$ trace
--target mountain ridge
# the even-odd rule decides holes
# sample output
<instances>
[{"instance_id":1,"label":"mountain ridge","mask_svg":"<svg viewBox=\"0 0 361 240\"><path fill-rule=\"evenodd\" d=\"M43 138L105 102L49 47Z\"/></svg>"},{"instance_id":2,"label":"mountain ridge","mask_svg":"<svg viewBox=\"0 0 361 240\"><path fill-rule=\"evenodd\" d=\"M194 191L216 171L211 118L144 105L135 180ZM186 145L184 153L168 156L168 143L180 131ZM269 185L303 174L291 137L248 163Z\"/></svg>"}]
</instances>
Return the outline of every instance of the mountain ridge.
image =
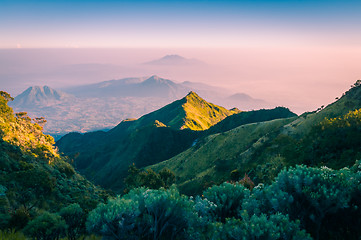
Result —
<instances>
[{"instance_id":1,"label":"mountain ridge","mask_svg":"<svg viewBox=\"0 0 361 240\"><path fill-rule=\"evenodd\" d=\"M144 125L150 122L157 120L161 122L167 126L177 129L183 129L188 128L192 130L206 130L212 125L222 120L226 117L235 113L239 112L239 110L228 110L222 107L209 103L203 99L197 94L191 90L184 98L173 102L160 109L148 114L143 116L137 120L134 129L140 125Z\"/></svg>"},{"instance_id":2,"label":"mountain ridge","mask_svg":"<svg viewBox=\"0 0 361 240\"><path fill-rule=\"evenodd\" d=\"M33 118L38 117L44 117L48 120L43 130L55 137L56 136L61 136L72 131L85 132L112 128L124 119L133 118L138 118L183 97L191 91L195 91L208 101L223 106L222 101L228 96L229 92L225 89L220 89L217 87L205 84L188 82L178 83L168 79L154 75L150 77L128 78L116 80L111 80L93 84L83 85L66 89L64 91L51 90L60 93L52 97L45 96L39 100L31 95L37 96L34 94L29 95L30 89L17 96L15 101L10 104L16 112L28 112L29 116ZM250 101L245 102L239 101L226 101L228 105L227 108L232 108L240 106L239 109L245 110L249 107L254 106ZM209 124L203 124L202 129ZM50 87L38 87L37 89L44 88ZM60 99L57 95L61 95Z\"/></svg>"},{"instance_id":3,"label":"mountain ridge","mask_svg":"<svg viewBox=\"0 0 361 240\"><path fill-rule=\"evenodd\" d=\"M281 170L285 167L290 167L299 164L316 167L325 166L338 169L351 166L358 159L361 154L359 147L355 142L359 141L359 117L361 109L361 81L358 82L338 100L313 112L305 113L300 116L292 116L288 118L255 123L251 123L245 118L241 117L242 113L230 116L209 130L209 134L198 141L190 148L168 160L146 167L158 171L163 168L167 168L173 171L178 178L177 185L183 193L192 194L197 194L202 191L204 186L211 184L217 184L232 179L232 174L238 174L238 179L246 174L256 183L271 183ZM332 128L332 122L337 121L343 123L342 128ZM259 120L259 116L250 113L248 117L255 117ZM246 125L234 124L242 120ZM340 140L339 137L344 135L344 139Z\"/></svg>"}]
</instances>

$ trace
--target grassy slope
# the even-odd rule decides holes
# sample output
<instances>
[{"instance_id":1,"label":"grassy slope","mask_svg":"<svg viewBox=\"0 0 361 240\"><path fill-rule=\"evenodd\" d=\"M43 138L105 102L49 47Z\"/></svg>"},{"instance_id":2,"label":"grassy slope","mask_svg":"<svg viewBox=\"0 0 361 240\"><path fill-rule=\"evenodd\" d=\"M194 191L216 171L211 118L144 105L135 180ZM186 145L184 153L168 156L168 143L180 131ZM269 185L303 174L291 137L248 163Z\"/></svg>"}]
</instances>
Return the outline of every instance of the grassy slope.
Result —
<instances>
[{"instance_id":1,"label":"grassy slope","mask_svg":"<svg viewBox=\"0 0 361 240\"><path fill-rule=\"evenodd\" d=\"M192 147L170 159L149 167L157 171L166 167L175 172L180 189L186 193L191 194L199 192L204 184L212 181L218 183L228 179L231 171L238 168L242 168L243 165L247 165L251 160L249 157L251 151L264 141L269 133L276 131L286 124L292 121L292 117L288 119L282 119L244 125L223 133L214 134L200 140Z\"/></svg>"},{"instance_id":2,"label":"grassy slope","mask_svg":"<svg viewBox=\"0 0 361 240\"><path fill-rule=\"evenodd\" d=\"M182 153L164 162L148 167L157 170L167 167L175 172L178 177L178 185L182 191L188 194L192 194L199 193L204 186L213 182L218 183L224 180L230 179L230 173L233 169L237 169L242 173L250 173L256 182L266 182L271 180L279 171L283 167L303 163L294 161L298 158L297 146L302 139L310 132L312 128L326 118L331 118L344 115L353 110L361 108L361 85L351 89L341 98L320 111L310 113L306 113L297 118L294 117L286 120L277 120L256 124L250 124L239 127L224 133L216 134L211 135L204 139L199 141L196 145ZM225 125L224 128L230 127L222 122L218 125ZM214 131L218 131L216 124ZM235 115L228 118L235 118ZM208 131L212 131L211 127Z\"/></svg>"},{"instance_id":3,"label":"grassy slope","mask_svg":"<svg viewBox=\"0 0 361 240\"><path fill-rule=\"evenodd\" d=\"M246 112L242 112L229 116L220 122L211 127L205 131L206 136L211 134L224 132L230 130L239 126L251 123L258 122L268 121L276 119L294 117L298 116L292 112L288 109L283 107L277 107L273 109L263 109L250 111Z\"/></svg>"},{"instance_id":4,"label":"grassy slope","mask_svg":"<svg viewBox=\"0 0 361 240\"><path fill-rule=\"evenodd\" d=\"M297 136L302 136L308 133L313 126L319 123L326 118L332 118L344 115L351 111L361 108L361 87L357 86L352 88L348 91L338 100L330 104L320 111L302 114L299 118L285 127L285 133Z\"/></svg>"},{"instance_id":5,"label":"grassy slope","mask_svg":"<svg viewBox=\"0 0 361 240\"><path fill-rule=\"evenodd\" d=\"M133 123L130 129L134 129L151 124L157 120L170 127L176 129L189 129L198 131L207 129L211 126L217 123L227 117L240 111L236 110L228 110L222 107L209 103L200 97L194 92L190 92L187 96L168 105L158 110L143 116L138 120Z\"/></svg>"}]
</instances>

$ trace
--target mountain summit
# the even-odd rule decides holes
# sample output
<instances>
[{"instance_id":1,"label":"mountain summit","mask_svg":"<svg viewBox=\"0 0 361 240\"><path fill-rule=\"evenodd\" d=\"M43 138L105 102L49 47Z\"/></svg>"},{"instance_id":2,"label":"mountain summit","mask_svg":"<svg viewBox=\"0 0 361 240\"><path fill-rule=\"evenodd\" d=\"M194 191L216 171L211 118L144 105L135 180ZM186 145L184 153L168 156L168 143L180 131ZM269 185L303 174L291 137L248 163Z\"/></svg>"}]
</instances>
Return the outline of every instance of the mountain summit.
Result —
<instances>
[{"instance_id":1,"label":"mountain summit","mask_svg":"<svg viewBox=\"0 0 361 240\"><path fill-rule=\"evenodd\" d=\"M180 65L178 66L195 65L204 64L204 63L196 59L189 59L182 57L183 56L172 54L174 55L167 55L159 59L153 60L145 63L143 64L150 65L175 65L173 66Z\"/></svg>"},{"instance_id":2,"label":"mountain summit","mask_svg":"<svg viewBox=\"0 0 361 240\"><path fill-rule=\"evenodd\" d=\"M11 102L11 106L30 106L39 105L46 106L61 102L68 99L72 98L73 97L69 94L53 89L47 86L32 86L27 89L22 93L20 95L16 96L13 102Z\"/></svg>"},{"instance_id":3,"label":"mountain summit","mask_svg":"<svg viewBox=\"0 0 361 240\"><path fill-rule=\"evenodd\" d=\"M134 127L144 126L154 122L156 120L157 120L170 127L176 129L205 130L222 120L228 116L239 112L239 110L228 110L220 106L210 103L203 99L199 96L195 92L191 91L185 97L170 104L158 110L144 116L135 122Z\"/></svg>"}]
</instances>

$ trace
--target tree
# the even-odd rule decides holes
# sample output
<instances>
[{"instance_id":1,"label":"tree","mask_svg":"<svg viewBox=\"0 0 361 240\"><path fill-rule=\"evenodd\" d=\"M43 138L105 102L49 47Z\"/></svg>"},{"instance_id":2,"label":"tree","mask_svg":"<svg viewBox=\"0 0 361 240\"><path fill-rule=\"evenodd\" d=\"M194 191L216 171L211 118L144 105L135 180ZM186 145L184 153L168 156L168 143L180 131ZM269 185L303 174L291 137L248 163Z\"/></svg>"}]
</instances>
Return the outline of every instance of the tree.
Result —
<instances>
[{"instance_id":1,"label":"tree","mask_svg":"<svg viewBox=\"0 0 361 240\"><path fill-rule=\"evenodd\" d=\"M14 229L19 230L23 228L27 225L30 220L30 216L29 212L26 208L22 207L20 207L20 208L13 212L8 222L8 227Z\"/></svg>"},{"instance_id":2,"label":"tree","mask_svg":"<svg viewBox=\"0 0 361 240\"><path fill-rule=\"evenodd\" d=\"M273 211L288 214L292 220L299 219L306 230L310 232L315 239L319 239L321 228L326 217L336 213L340 210L348 208L351 197L355 190L359 186L360 181L349 169L333 170L326 167L316 168L312 168L304 166L297 166L288 170L283 170L277 177L272 185L268 189L268 201Z\"/></svg>"},{"instance_id":3,"label":"tree","mask_svg":"<svg viewBox=\"0 0 361 240\"><path fill-rule=\"evenodd\" d=\"M128 175L124 180L126 187L126 188L125 192L129 192L131 189L139 187L144 187L154 189L158 189L162 187L167 188L169 188L175 181L175 176L173 172L166 168L164 168L158 173L157 173L151 169L146 169L148 170L143 171L139 169L133 164L129 166L128 171Z\"/></svg>"},{"instance_id":4,"label":"tree","mask_svg":"<svg viewBox=\"0 0 361 240\"><path fill-rule=\"evenodd\" d=\"M47 212L44 212L44 213L40 215L33 220L29 222L27 226L24 229L24 233L28 236L38 240L56 240L63 236L67 227L65 221L61 219L59 215Z\"/></svg>"},{"instance_id":5,"label":"tree","mask_svg":"<svg viewBox=\"0 0 361 240\"><path fill-rule=\"evenodd\" d=\"M31 122L31 118L27 115L29 113L25 112L17 112L19 113L15 113L16 117L19 119L25 120L27 122Z\"/></svg>"},{"instance_id":6,"label":"tree","mask_svg":"<svg viewBox=\"0 0 361 240\"><path fill-rule=\"evenodd\" d=\"M175 182L176 178L174 173L170 170L167 168L163 168L163 169L159 171L159 175L162 180L164 183L164 187L167 188L171 187Z\"/></svg>"},{"instance_id":7,"label":"tree","mask_svg":"<svg viewBox=\"0 0 361 240\"><path fill-rule=\"evenodd\" d=\"M4 91L0 91L0 96L2 96L7 102L12 101L14 100L13 96L12 98L10 94Z\"/></svg>"},{"instance_id":8,"label":"tree","mask_svg":"<svg viewBox=\"0 0 361 240\"><path fill-rule=\"evenodd\" d=\"M74 240L78 238L81 234L85 232L85 214L83 210L80 206L80 205L75 203L61 209L59 213L60 215L65 221L68 227L66 232L67 236L70 240Z\"/></svg>"},{"instance_id":9,"label":"tree","mask_svg":"<svg viewBox=\"0 0 361 240\"><path fill-rule=\"evenodd\" d=\"M47 121L44 117L37 117L33 119L34 123L38 124L42 129L45 125Z\"/></svg>"},{"instance_id":10,"label":"tree","mask_svg":"<svg viewBox=\"0 0 361 240\"><path fill-rule=\"evenodd\" d=\"M226 220L226 218L236 217L241 209L242 207L242 203L244 198L248 198L250 191L241 184L239 183L231 184L233 183L223 183L223 184L209 188L203 192L203 197L215 204L216 207L210 211L211 215L212 215L214 220L220 221L224 223Z\"/></svg>"}]
</instances>

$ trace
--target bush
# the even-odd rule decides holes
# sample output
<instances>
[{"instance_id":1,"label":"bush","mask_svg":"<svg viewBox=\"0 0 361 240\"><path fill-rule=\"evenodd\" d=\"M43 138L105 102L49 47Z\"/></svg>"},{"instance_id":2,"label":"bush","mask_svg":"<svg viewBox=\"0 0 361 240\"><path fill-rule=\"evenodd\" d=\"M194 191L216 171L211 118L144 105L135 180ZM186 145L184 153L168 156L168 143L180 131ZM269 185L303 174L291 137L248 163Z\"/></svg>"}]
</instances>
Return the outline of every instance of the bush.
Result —
<instances>
[{"instance_id":1,"label":"bush","mask_svg":"<svg viewBox=\"0 0 361 240\"><path fill-rule=\"evenodd\" d=\"M167 190L162 189L158 190L147 190L143 188L139 188L130 191L127 195L111 200L106 204L101 204L89 214L88 220L86 225L88 230L93 233L102 235L107 239L173 239L176 237L185 238L196 220L196 215L193 211L192 203L187 197L180 195L178 191L174 188Z\"/></svg>"},{"instance_id":2,"label":"bush","mask_svg":"<svg viewBox=\"0 0 361 240\"><path fill-rule=\"evenodd\" d=\"M317 240L319 237L319 233L326 215L331 215L342 209L348 208L352 196L360 182L349 169L333 170L326 167L318 168L310 168L303 166L298 166L287 170L283 170L278 176L268 190L268 198L271 209L275 212L281 212L289 215L291 219L299 219L307 231L309 231Z\"/></svg>"},{"instance_id":3,"label":"bush","mask_svg":"<svg viewBox=\"0 0 361 240\"><path fill-rule=\"evenodd\" d=\"M203 192L203 196L214 204L216 207L211 210L210 213L214 220L225 222L226 218L237 217L242 207L243 199L248 198L250 193L250 191L241 184L237 183L233 184L229 183L223 183L223 184L209 188Z\"/></svg>"},{"instance_id":4,"label":"bush","mask_svg":"<svg viewBox=\"0 0 361 240\"><path fill-rule=\"evenodd\" d=\"M65 221L68 227L67 230L67 236L70 240L74 240L82 234L85 233L85 214L83 210L79 205L80 204L72 204L68 206L61 209L59 213L60 215Z\"/></svg>"},{"instance_id":5,"label":"bush","mask_svg":"<svg viewBox=\"0 0 361 240\"><path fill-rule=\"evenodd\" d=\"M44 212L44 213L40 215L33 220L28 223L28 224L24 229L24 233L28 236L35 239L40 240L51 240L58 239L63 235L64 235L66 228L67 227L65 221L61 219L60 215L50 213L48 212Z\"/></svg>"},{"instance_id":6,"label":"bush","mask_svg":"<svg viewBox=\"0 0 361 240\"><path fill-rule=\"evenodd\" d=\"M218 230L221 237L221 239L232 239L236 240L257 239L277 240L282 239L286 240L290 239L295 240L305 240L312 239L305 231L300 229L299 222L294 222L289 220L287 216L280 214L276 214L268 216L263 214L259 216L255 215L251 217L245 212L242 220L238 219L228 219L224 225L220 226Z\"/></svg>"},{"instance_id":7,"label":"bush","mask_svg":"<svg viewBox=\"0 0 361 240\"><path fill-rule=\"evenodd\" d=\"M124 180L126 187L125 192L128 193L131 189L140 187L151 188L151 189L168 188L175 182L175 176L173 172L167 168L164 168L157 173L150 169L143 171L139 169L133 164L128 167L128 176Z\"/></svg>"},{"instance_id":8,"label":"bush","mask_svg":"<svg viewBox=\"0 0 361 240\"><path fill-rule=\"evenodd\" d=\"M9 221L11 217L9 214L6 214L0 213L0 230L3 229L7 229L8 227Z\"/></svg>"},{"instance_id":9,"label":"bush","mask_svg":"<svg viewBox=\"0 0 361 240\"><path fill-rule=\"evenodd\" d=\"M21 207L15 211L11 216L8 223L8 227L12 229L19 230L25 227L30 220L30 215L27 209L23 207Z\"/></svg>"}]
</instances>

